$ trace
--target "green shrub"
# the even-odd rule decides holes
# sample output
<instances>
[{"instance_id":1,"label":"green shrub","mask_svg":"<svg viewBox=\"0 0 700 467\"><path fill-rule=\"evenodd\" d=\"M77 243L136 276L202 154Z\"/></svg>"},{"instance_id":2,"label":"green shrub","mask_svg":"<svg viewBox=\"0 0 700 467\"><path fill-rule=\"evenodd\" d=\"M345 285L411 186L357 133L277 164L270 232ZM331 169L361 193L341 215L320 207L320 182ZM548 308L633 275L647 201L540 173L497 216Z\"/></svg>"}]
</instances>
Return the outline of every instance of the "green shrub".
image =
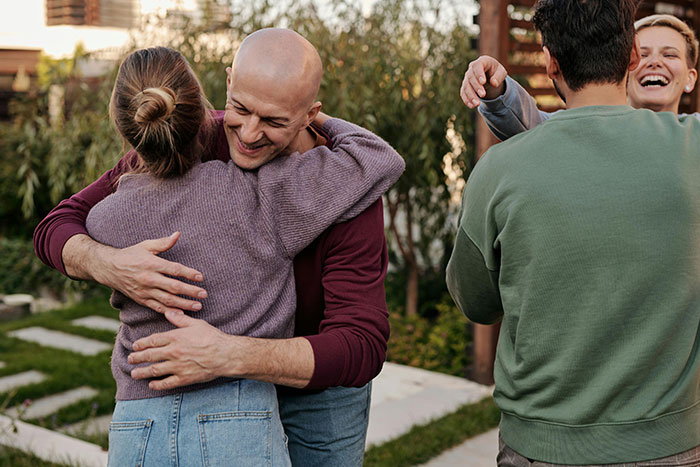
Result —
<instances>
[{"instance_id":1,"label":"green shrub","mask_svg":"<svg viewBox=\"0 0 700 467\"><path fill-rule=\"evenodd\" d=\"M472 338L468 332L469 323L447 295L436 307L436 317L431 319L418 316L404 316L397 312L390 312L391 336L389 342L387 360L392 362L445 373L457 376L464 377L467 367L471 362L471 356L467 351Z\"/></svg>"},{"instance_id":2,"label":"green shrub","mask_svg":"<svg viewBox=\"0 0 700 467\"><path fill-rule=\"evenodd\" d=\"M37 297L42 289L50 292L59 297L67 298L77 293L85 295L104 294L106 288L90 282L82 282L74 281L64 276L57 271L43 264L34 253L32 240L19 238L0 238L0 270L4 272L0 276L0 294L27 293Z\"/></svg>"}]
</instances>

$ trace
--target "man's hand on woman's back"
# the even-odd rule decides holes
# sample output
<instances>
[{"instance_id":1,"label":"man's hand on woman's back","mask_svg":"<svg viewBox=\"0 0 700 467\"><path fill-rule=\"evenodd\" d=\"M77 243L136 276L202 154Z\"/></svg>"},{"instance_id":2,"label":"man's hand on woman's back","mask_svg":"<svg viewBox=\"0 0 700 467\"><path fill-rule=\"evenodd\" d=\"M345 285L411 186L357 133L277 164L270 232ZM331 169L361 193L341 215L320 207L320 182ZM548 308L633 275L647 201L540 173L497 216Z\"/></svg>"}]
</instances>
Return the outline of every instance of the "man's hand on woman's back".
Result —
<instances>
[{"instance_id":1,"label":"man's hand on woman's back","mask_svg":"<svg viewBox=\"0 0 700 467\"><path fill-rule=\"evenodd\" d=\"M66 242L63 251L63 258L67 273L74 278L91 279L118 291L140 304L161 313L168 311L197 311L201 309L201 303L181 297L185 296L202 299L207 297L207 292L202 288L180 281L176 276L200 283L203 279L200 271L161 258L157 255L173 247L179 238L179 231L167 237L144 241L122 250L97 243L87 235L75 235Z\"/></svg>"}]
</instances>

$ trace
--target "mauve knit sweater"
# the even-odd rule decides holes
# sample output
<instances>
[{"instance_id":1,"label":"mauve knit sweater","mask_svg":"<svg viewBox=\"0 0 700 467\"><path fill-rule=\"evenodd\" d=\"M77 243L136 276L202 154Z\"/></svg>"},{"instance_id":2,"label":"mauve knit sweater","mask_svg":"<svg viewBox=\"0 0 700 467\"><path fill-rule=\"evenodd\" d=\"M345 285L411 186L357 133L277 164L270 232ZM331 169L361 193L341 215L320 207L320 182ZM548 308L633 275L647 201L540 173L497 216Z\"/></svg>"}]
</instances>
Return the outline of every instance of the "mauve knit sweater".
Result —
<instances>
[{"instance_id":1,"label":"mauve knit sweater","mask_svg":"<svg viewBox=\"0 0 700 467\"><path fill-rule=\"evenodd\" d=\"M263 337L292 337L296 301L292 260L295 255L332 224L353 218L374 202L398 179L405 167L403 159L383 140L362 128L339 119L331 119L322 127L332 139L333 150L323 145L303 154L277 158L255 171L244 171L231 162L212 161L198 164L181 178L160 181L147 174L129 174L121 178L117 191L93 207L87 218L87 230L95 240L121 249L147 239L166 236L177 230L183 233L174 248L160 255L166 259L185 264L202 272L209 297L202 301L203 309L194 315L229 334ZM162 316L115 291L110 302L120 313L121 326L117 336L111 363L117 386L117 400L141 399L201 388L222 382L223 378L170 391L154 391L148 388L148 381L131 379L130 373L134 366L126 362L134 341L151 334L169 330L174 327Z\"/></svg>"}]
</instances>

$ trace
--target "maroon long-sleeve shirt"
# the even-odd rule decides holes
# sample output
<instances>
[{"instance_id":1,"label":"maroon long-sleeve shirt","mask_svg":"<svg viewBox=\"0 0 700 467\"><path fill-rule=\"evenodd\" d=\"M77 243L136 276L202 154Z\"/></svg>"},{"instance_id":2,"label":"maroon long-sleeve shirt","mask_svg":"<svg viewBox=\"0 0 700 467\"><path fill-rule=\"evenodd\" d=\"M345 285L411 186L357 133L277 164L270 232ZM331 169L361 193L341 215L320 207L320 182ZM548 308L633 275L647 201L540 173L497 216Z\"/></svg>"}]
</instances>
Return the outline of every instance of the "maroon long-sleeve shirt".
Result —
<instances>
[{"instance_id":1,"label":"maroon long-sleeve shirt","mask_svg":"<svg viewBox=\"0 0 700 467\"><path fill-rule=\"evenodd\" d=\"M380 199L354 219L329 228L295 258L294 265L297 296L295 335L305 337L310 343L314 352L315 370L307 389L317 389L334 386L363 386L379 373L385 359L389 328L384 283L387 266L387 250L384 236L382 203ZM115 181L127 168L128 159L134 154L125 157L112 169L86 188L61 203L48 214L36 228L34 234L35 251L42 261L66 274L62 259L62 249L67 239L77 234L87 234L85 223L89 209L114 191ZM219 130L214 140L207 146L205 159L229 160L228 147L222 124L223 112L216 112L216 120Z\"/></svg>"}]
</instances>

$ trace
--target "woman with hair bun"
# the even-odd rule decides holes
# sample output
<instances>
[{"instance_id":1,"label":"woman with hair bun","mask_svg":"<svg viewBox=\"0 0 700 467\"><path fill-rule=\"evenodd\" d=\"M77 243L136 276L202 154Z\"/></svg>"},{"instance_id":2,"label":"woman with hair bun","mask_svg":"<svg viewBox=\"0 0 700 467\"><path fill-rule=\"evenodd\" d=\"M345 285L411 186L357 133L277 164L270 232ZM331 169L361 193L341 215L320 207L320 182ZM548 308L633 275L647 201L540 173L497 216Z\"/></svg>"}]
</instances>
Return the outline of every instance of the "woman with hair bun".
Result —
<instances>
[{"instance_id":1,"label":"woman with hair bun","mask_svg":"<svg viewBox=\"0 0 700 467\"><path fill-rule=\"evenodd\" d=\"M403 172L404 161L388 144L364 129L335 118L325 125L335 144L332 149L324 146L278 158L253 171L242 170L231 161L202 161L202 141L211 140L210 107L197 79L183 55L166 47L154 47L130 53L120 66L110 104L110 115L120 135L139 155L132 171L120 177L116 191L93 207L87 219L87 230L95 240L119 249L178 230L182 235L174 247L160 256L202 271L208 293L197 316L228 334L256 337L281 338L292 336L296 303L292 258L331 224L350 219L376 201ZM221 378L172 390L157 391L150 388L148 380L132 380L128 356L136 339L175 328L163 315L140 305L115 289L110 304L120 311L120 324L110 365L117 384L116 405L109 434L109 466L137 466L186 465L289 466L290 462L280 421L274 384L245 379ZM320 114L315 120L324 122L330 118ZM294 182L294 189L284 189Z\"/></svg>"},{"instance_id":2,"label":"woman with hair bun","mask_svg":"<svg viewBox=\"0 0 700 467\"><path fill-rule=\"evenodd\" d=\"M169 178L182 175L198 161L202 148L197 136L201 128L208 132L211 106L204 94L200 84L186 60L178 51L164 47L153 47L132 52L121 64L110 101L110 116L116 128L127 144L131 145L138 154L140 164L137 171L147 171L156 178Z\"/></svg>"}]
</instances>

